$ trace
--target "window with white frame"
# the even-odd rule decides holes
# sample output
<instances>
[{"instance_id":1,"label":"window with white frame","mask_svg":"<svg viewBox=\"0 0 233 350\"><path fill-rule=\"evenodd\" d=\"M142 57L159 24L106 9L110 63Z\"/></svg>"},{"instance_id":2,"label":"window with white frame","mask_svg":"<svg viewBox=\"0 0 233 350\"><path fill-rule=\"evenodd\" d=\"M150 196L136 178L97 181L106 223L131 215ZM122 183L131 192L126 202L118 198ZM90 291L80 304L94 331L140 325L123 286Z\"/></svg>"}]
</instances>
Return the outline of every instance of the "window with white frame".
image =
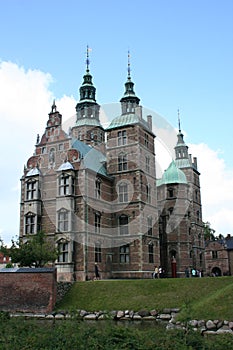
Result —
<instances>
[{"instance_id":1,"label":"window with white frame","mask_svg":"<svg viewBox=\"0 0 233 350\"><path fill-rule=\"evenodd\" d=\"M144 138L144 143L147 148L149 148L149 138L148 134L145 133Z\"/></svg>"},{"instance_id":2,"label":"window with white frame","mask_svg":"<svg viewBox=\"0 0 233 350\"><path fill-rule=\"evenodd\" d=\"M33 179L34 180L28 180L26 183L26 200L32 200L37 199L38 182L37 181Z\"/></svg>"},{"instance_id":3,"label":"window with white frame","mask_svg":"<svg viewBox=\"0 0 233 350\"><path fill-rule=\"evenodd\" d=\"M36 232L36 215L32 213L27 213L25 216L25 234L35 234Z\"/></svg>"},{"instance_id":4,"label":"window with white frame","mask_svg":"<svg viewBox=\"0 0 233 350\"><path fill-rule=\"evenodd\" d=\"M58 252L59 250L58 262L63 263L68 262L68 242L65 242L61 241L59 242L58 243Z\"/></svg>"},{"instance_id":5,"label":"window with white frame","mask_svg":"<svg viewBox=\"0 0 233 350\"><path fill-rule=\"evenodd\" d=\"M123 171L127 170L127 155L125 154L120 154L118 157L118 171Z\"/></svg>"},{"instance_id":6,"label":"window with white frame","mask_svg":"<svg viewBox=\"0 0 233 350\"><path fill-rule=\"evenodd\" d=\"M121 130L123 131L118 131L118 146L125 145L127 142L127 137L126 130Z\"/></svg>"},{"instance_id":7,"label":"window with white frame","mask_svg":"<svg viewBox=\"0 0 233 350\"><path fill-rule=\"evenodd\" d=\"M128 216L124 215L121 215L119 218L119 225L120 235L128 235L129 231L128 224Z\"/></svg>"},{"instance_id":8,"label":"window with white frame","mask_svg":"<svg viewBox=\"0 0 233 350\"><path fill-rule=\"evenodd\" d=\"M65 232L69 230L69 214L68 210L64 209L61 209L58 213L58 230L61 232Z\"/></svg>"},{"instance_id":9,"label":"window with white frame","mask_svg":"<svg viewBox=\"0 0 233 350\"><path fill-rule=\"evenodd\" d=\"M127 202L128 202L128 185L125 183L120 183L118 187L119 193L119 201L120 203Z\"/></svg>"},{"instance_id":10,"label":"window with white frame","mask_svg":"<svg viewBox=\"0 0 233 350\"><path fill-rule=\"evenodd\" d=\"M119 248L120 256L120 263L129 263L130 261L130 248L128 244L126 245L124 245Z\"/></svg>"},{"instance_id":11,"label":"window with white frame","mask_svg":"<svg viewBox=\"0 0 233 350\"><path fill-rule=\"evenodd\" d=\"M101 221L101 217L100 213L95 213L95 233L100 233Z\"/></svg>"},{"instance_id":12,"label":"window with white frame","mask_svg":"<svg viewBox=\"0 0 233 350\"><path fill-rule=\"evenodd\" d=\"M59 176L59 184L58 182L59 190L59 196L73 195L74 193L74 178L70 174L64 173Z\"/></svg>"},{"instance_id":13,"label":"window with white frame","mask_svg":"<svg viewBox=\"0 0 233 350\"><path fill-rule=\"evenodd\" d=\"M95 246L95 262L100 263L102 260L102 250L101 245L100 243L96 243Z\"/></svg>"}]
</instances>

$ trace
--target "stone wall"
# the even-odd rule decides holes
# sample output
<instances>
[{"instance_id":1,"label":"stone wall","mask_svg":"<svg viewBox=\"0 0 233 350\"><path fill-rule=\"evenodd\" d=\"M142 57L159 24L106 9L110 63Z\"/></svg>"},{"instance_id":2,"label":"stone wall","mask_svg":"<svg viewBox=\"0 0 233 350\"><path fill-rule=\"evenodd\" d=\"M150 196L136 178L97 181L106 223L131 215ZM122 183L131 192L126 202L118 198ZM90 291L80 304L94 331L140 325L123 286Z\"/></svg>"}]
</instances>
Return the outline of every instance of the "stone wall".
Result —
<instances>
[{"instance_id":1,"label":"stone wall","mask_svg":"<svg viewBox=\"0 0 233 350\"><path fill-rule=\"evenodd\" d=\"M32 312L36 313L41 312L51 312L54 308L56 300L56 269L52 268L5 268L0 270L0 311L17 312Z\"/></svg>"}]
</instances>

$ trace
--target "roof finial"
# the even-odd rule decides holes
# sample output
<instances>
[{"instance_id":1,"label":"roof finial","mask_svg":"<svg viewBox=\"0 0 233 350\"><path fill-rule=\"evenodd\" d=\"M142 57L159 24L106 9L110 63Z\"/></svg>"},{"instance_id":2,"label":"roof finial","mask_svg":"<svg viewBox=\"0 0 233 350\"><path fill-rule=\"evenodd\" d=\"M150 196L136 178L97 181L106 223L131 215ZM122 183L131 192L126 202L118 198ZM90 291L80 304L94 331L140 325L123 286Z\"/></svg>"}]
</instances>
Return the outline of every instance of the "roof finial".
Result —
<instances>
[{"instance_id":1,"label":"roof finial","mask_svg":"<svg viewBox=\"0 0 233 350\"><path fill-rule=\"evenodd\" d=\"M178 120L179 134L181 131L180 118L180 114L179 107L177 111L178 113Z\"/></svg>"},{"instance_id":2,"label":"roof finial","mask_svg":"<svg viewBox=\"0 0 233 350\"><path fill-rule=\"evenodd\" d=\"M53 101L53 106L52 104L51 111L52 113L56 112L56 107L57 109L55 102L55 98Z\"/></svg>"},{"instance_id":3,"label":"roof finial","mask_svg":"<svg viewBox=\"0 0 233 350\"><path fill-rule=\"evenodd\" d=\"M91 50L87 44L86 57L86 71L89 72L89 67L90 63L89 56L89 52L91 52Z\"/></svg>"},{"instance_id":4,"label":"roof finial","mask_svg":"<svg viewBox=\"0 0 233 350\"><path fill-rule=\"evenodd\" d=\"M131 72L130 61L130 52L128 49L128 79L131 79L130 72Z\"/></svg>"}]
</instances>

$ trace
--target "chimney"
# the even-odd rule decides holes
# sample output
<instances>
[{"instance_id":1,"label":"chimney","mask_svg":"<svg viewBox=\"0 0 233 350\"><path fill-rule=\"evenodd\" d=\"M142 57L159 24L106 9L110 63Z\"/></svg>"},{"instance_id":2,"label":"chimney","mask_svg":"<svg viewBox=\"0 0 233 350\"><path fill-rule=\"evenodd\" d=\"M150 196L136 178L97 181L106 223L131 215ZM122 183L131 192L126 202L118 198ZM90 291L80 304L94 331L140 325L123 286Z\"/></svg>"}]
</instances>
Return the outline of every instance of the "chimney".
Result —
<instances>
[{"instance_id":1,"label":"chimney","mask_svg":"<svg viewBox=\"0 0 233 350\"><path fill-rule=\"evenodd\" d=\"M150 130L152 130L152 116L151 115L147 115L147 122Z\"/></svg>"}]
</instances>

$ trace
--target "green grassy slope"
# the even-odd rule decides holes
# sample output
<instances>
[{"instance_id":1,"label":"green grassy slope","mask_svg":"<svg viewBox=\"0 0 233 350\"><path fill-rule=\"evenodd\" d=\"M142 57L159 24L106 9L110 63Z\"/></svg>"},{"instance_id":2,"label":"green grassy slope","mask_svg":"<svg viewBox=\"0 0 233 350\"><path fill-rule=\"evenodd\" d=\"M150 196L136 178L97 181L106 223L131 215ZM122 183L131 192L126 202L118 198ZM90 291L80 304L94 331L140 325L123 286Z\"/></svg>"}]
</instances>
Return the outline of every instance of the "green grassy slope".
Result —
<instances>
[{"instance_id":1,"label":"green grassy slope","mask_svg":"<svg viewBox=\"0 0 233 350\"><path fill-rule=\"evenodd\" d=\"M151 310L156 309L159 311L165 308L177 307L182 308L188 305L192 318L205 319L209 318L233 320L233 277L221 277L217 278L204 278L145 280L119 280L76 282L71 289L57 307L57 309L69 310L84 309L88 311L110 310L132 310L137 311L143 309Z\"/></svg>"}]
</instances>

